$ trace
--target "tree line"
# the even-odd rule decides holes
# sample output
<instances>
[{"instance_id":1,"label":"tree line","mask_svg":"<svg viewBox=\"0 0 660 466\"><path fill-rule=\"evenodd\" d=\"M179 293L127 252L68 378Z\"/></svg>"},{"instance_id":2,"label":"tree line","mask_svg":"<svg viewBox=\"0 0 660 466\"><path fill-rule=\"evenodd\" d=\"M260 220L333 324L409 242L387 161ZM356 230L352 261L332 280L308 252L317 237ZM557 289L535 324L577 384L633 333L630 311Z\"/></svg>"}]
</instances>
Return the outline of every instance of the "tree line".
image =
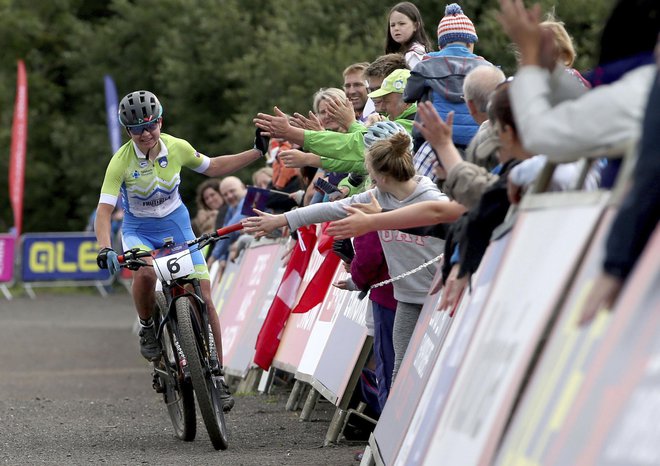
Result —
<instances>
[{"instance_id":1,"label":"tree line","mask_svg":"<svg viewBox=\"0 0 660 466\"><path fill-rule=\"evenodd\" d=\"M0 201L0 231L6 231L13 223L8 197L8 162L16 84L16 60L23 59L27 67L29 92L28 141L25 176L24 231L81 231L98 201L99 190L111 152L106 123L103 75L108 74L114 78L120 97L133 90L148 89L158 94L164 106L164 132L189 140L200 152L213 155L239 152L251 147L254 130L251 119L258 111L271 111L275 104L287 112L310 110L312 94L321 87L342 86L341 71L350 63L372 60L384 52L388 11L395 2L334 0L95 0L54 0L46 2L0 0L0 40L4 52L0 57ZM545 11L554 11L574 38L579 56L575 67L583 71L594 65L599 34L611 2L603 0L541 1ZM497 0L461 0L460 5L475 24L480 40L474 50L510 74L515 71L515 56L495 19ZM414 1L422 13L429 37L433 39L446 4L432 0ZM203 177L187 170L183 175L182 194L187 205L194 211L194 190ZM253 165L239 174L247 181Z\"/></svg>"}]
</instances>

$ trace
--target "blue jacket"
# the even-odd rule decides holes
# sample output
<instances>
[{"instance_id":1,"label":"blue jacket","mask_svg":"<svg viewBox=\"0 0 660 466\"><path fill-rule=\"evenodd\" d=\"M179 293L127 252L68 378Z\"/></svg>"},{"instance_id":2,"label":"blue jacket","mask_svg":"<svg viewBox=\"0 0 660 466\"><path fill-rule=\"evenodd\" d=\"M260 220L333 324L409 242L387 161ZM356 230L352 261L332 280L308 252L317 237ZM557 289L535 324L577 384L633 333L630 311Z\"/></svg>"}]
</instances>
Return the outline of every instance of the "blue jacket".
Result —
<instances>
[{"instance_id":1,"label":"blue jacket","mask_svg":"<svg viewBox=\"0 0 660 466\"><path fill-rule=\"evenodd\" d=\"M212 257L218 260L227 260L229 252L229 247L238 239L242 232L238 231L239 232L234 232L228 235L228 238L221 240L216 243L212 252ZM225 216L225 220L222 226L228 226L239 222L246 217L242 212L245 199L245 197L243 197L237 206L228 208Z\"/></svg>"},{"instance_id":2,"label":"blue jacket","mask_svg":"<svg viewBox=\"0 0 660 466\"><path fill-rule=\"evenodd\" d=\"M431 52L426 55L423 61L417 64L412 71L404 90L403 99L407 102L432 101L436 109L444 120L450 111L454 111L453 138L454 144L461 146L467 146L478 129L478 125L469 113L463 94L463 81L468 72L477 66L488 65L493 66L488 61L470 52L468 48L458 42L449 45L437 52ZM418 138L422 136L414 128L413 136Z\"/></svg>"}]
</instances>

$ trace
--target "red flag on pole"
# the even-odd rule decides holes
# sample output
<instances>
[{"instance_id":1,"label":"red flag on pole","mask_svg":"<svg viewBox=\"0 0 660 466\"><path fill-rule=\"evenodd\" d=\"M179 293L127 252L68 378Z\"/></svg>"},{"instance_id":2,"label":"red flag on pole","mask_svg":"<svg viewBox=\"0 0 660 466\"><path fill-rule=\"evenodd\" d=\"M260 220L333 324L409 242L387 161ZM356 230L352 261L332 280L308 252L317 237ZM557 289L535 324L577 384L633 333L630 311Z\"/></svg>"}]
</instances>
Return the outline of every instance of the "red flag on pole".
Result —
<instances>
[{"instance_id":1,"label":"red flag on pole","mask_svg":"<svg viewBox=\"0 0 660 466\"><path fill-rule=\"evenodd\" d=\"M322 226L320 236L318 240L317 247L319 253L326 255L321 265L312 279L305 289L292 313L305 313L323 302L338 266L340 259L337 255L332 252L333 237L324 233L330 224L325 222Z\"/></svg>"},{"instance_id":2,"label":"red flag on pole","mask_svg":"<svg viewBox=\"0 0 660 466\"><path fill-rule=\"evenodd\" d=\"M17 85L17 89L13 119L9 171L9 192L14 218L15 233L16 237L20 236L22 228L22 220L24 185L24 180L27 134L27 122L28 100L27 78L24 64L22 60L18 60Z\"/></svg>"},{"instance_id":3,"label":"red flag on pole","mask_svg":"<svg viewBox=\"0 0 660 466\"><path fill-rule=\"evenodd\" d=\"M316 242L315 226L298 228L299 239L288 263L275 297L268 312L256 341L254 362L264 370L268 370L277 351L285 324L295 303L298 289L308 264Z\"/></svg>"}]
</instances>

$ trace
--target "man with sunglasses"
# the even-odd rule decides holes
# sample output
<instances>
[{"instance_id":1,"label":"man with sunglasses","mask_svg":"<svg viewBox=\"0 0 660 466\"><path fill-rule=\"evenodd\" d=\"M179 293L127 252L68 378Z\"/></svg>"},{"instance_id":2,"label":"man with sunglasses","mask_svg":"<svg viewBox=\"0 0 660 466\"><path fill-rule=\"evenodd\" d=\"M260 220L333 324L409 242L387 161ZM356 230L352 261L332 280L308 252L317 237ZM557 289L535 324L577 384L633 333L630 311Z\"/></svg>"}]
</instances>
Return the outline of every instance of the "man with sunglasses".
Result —
<instances>
[{"instance_id":1,"label":"man with sunglasses","mask_svg":"<svg viewBox=\"0 0 660 466\"><path fill-rule=\"evenodd\" d=\"M218 157L208 157L196 151L187 141L162 133L163 109L158 99L152 92L142 90L129 93L120 101L118 117L130 140L115 153L107 168L96 213L95 229L100 251L96 260L100 268L108 268L113 275L119 272L117 254L111 247L110 218L120 192L125 213L122 228L122 243L125 250L137 247L144 250L159 248L168 238L178 243L194 238L189 213L182 201L179 191L181 167L186 167L210 177L217 177L229 174L259 159L265 151L263 138L257 137L254 148L237 154ZM154 304L156 277L152 268L144 267L134 273L132 291L134 301L140 321L140 348L142 356L151 361L160 358L160 349L151 315ZM220 324L212 300L208 270L202 253L196 250L192 255L196 277L200 279L203 295L209 310L209 319L214 334L219 360L216 374L221 378L222 352ZM223 380L223 410L230 410L234 402Z\"/></svg>"}]
</instances>

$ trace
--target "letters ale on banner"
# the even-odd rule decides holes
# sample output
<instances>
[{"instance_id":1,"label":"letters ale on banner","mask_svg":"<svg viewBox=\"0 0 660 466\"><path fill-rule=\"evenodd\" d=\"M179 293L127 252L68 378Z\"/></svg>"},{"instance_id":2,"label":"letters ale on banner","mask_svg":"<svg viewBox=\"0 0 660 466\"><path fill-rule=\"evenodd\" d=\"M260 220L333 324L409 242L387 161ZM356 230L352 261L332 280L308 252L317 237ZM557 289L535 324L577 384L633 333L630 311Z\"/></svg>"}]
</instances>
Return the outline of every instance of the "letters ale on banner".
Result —
<instances>
[{"instance_id":1,"label":"letters ale on banner","mask_svg":"<svg viewBox=\"0 0 660 466\"><path fill-rule=\"evenodd\" d=\"M14 251L15 238L11 235L0 235L0 283L12 281L13 277Z\"/></svg>"},{"instance_id":2,"label":"letters ale on banner","mask_svg":"<svg viewBox=\"0 0 660 466\"><path fill-rule=\"evenodd\" d=\"M55 233L29 234L23 235L22 264L22 278L24 282L55 281L65 280L76 281L106 281L109 277L109 272L98 268L96 258L99 248L94 233L80 232L82 233Z\"/></svg>"}]
</instances>

